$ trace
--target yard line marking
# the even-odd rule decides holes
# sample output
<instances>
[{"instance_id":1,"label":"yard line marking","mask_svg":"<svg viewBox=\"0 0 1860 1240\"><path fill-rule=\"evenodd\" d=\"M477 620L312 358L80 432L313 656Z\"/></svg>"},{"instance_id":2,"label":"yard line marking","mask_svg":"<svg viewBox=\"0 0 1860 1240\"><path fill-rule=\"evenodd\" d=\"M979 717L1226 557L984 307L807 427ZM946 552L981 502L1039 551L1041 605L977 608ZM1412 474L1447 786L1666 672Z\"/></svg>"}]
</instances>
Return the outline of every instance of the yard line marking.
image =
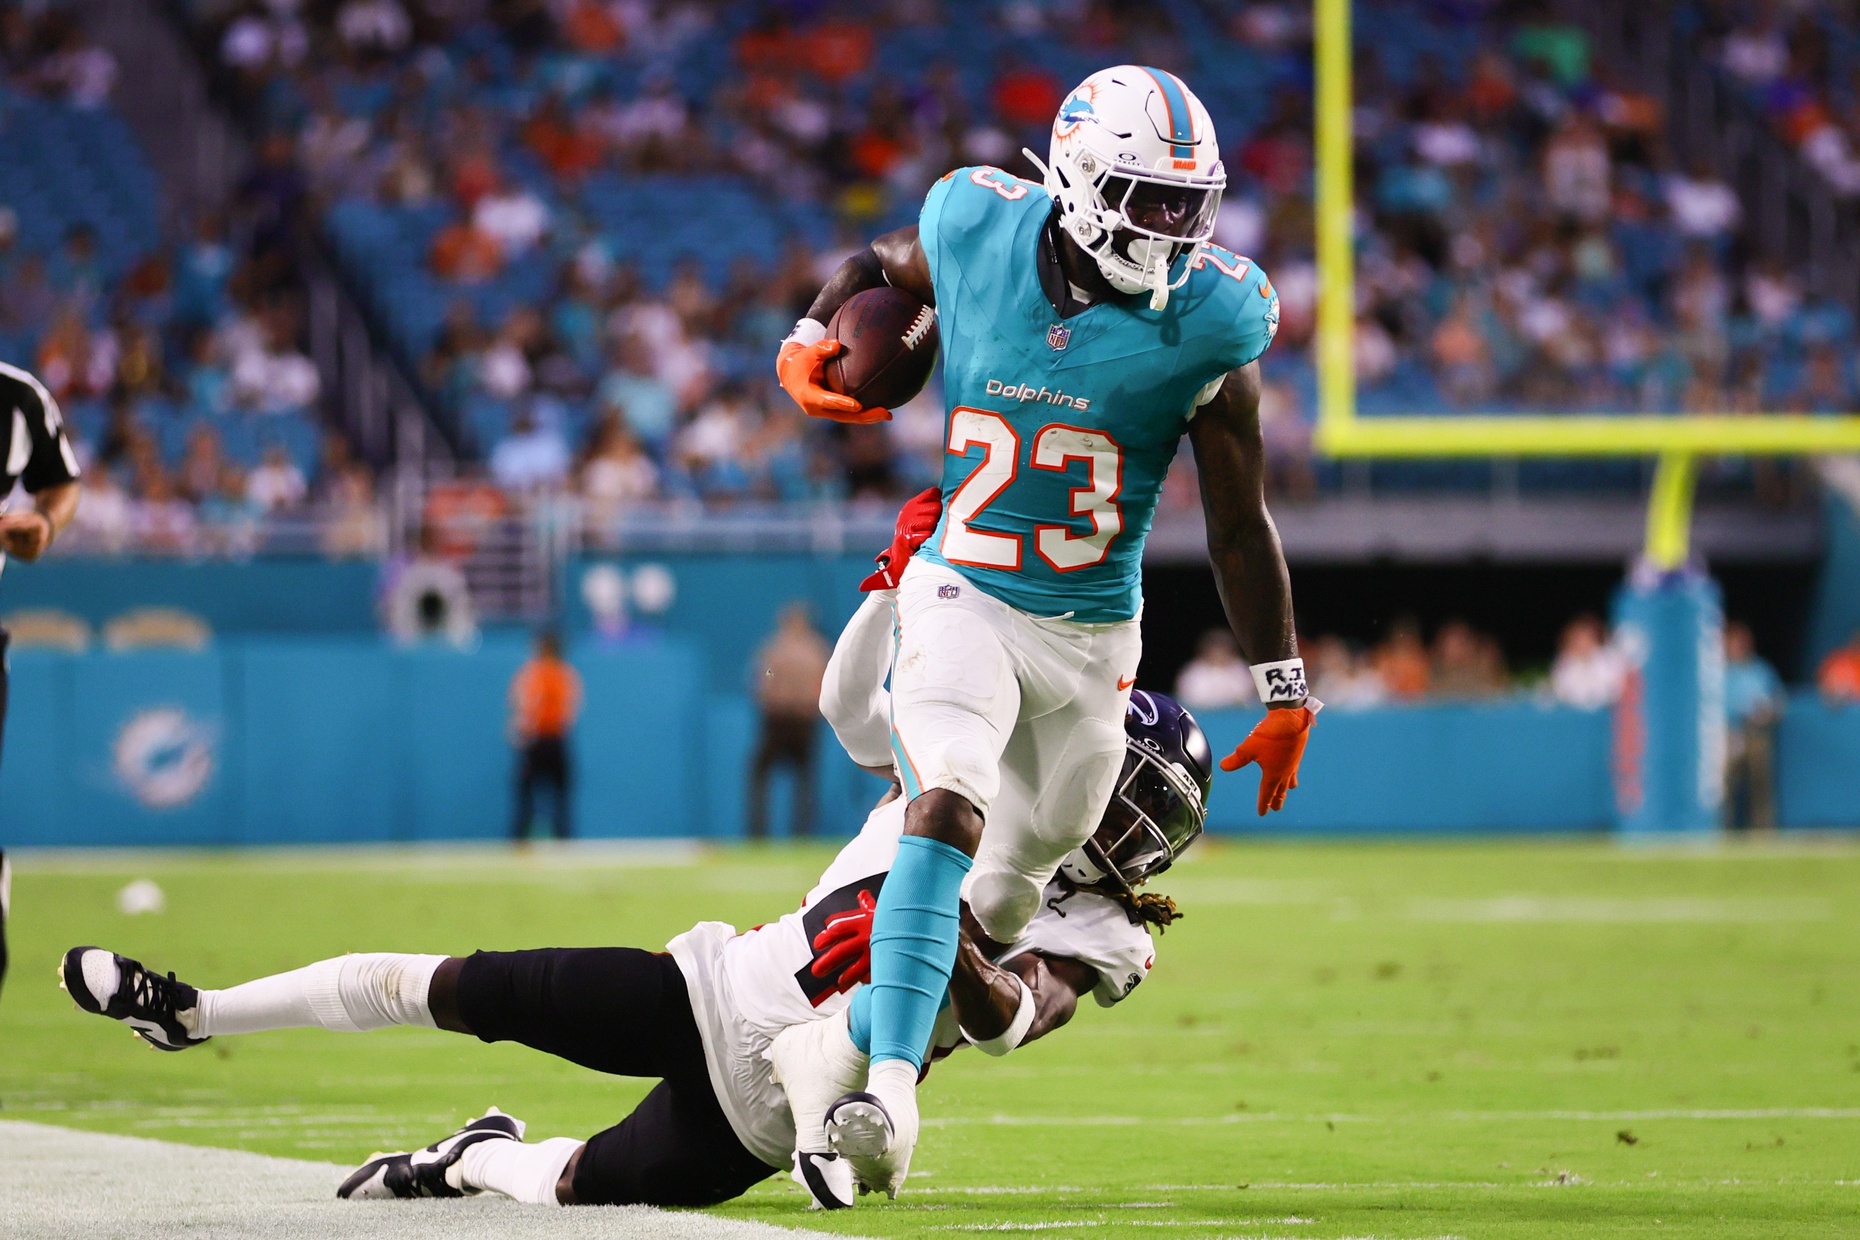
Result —
<instances>
[{"instance_id":1,"label":"yard line marking","mask_svg":"<svg viewBox=\"0 0 1860 1240\"><path fill-rule=\"evenodd\" d=\"M971 1224L951 1224L934 1226L929 1230L980 1231L1009 1230L1037 1230L1110 1226L1167 1228L1200 1227L1214 1228L1312 1224L1315 1220L1296 1217L1271 1219L1163 1220L1100 1219L1094 1220L1060 1220L1030 1223Z\"/></svg>"},{"instance_id":2,"label":"yard line marking","mask_svg":"<svg viewBox=\"0 0 1860 1240\"><path fill-rule=\"evenodd\" d=\"M1782 922L1824 920L1832 915L1832 902L1820 897L1761 898L1757 897L1649 897L1625 898L1561 897L1517 894L1490 898L1458 899L1419 899L1409 902L1406 915L1409 920L1445 922L1654 923L1680 922Z\"/></svg>"},{"instance_id":3,"label":"yard line marking","mask_svg":"<svg viewBox=\"0 0 1860 1240\"><path fill-rule=\"evenodd\" d=\"M1312 880L1284 880L1173 876L1168 885L1170 894L1198 906L1229 905L1283 906L1327 903L1339 897L1333 888Z\"/></svg>"},{"instance_id":4,"label":"yard line marking","mask_svg":"<svg viewBox=\"0 0 1860 1240\"><path fill-rule=\"evenodd\" d=\"M1012 1232L1091 1228L1110 1226L1205 1227L1218 1229L1253 1226L1275 1222L1306 1223L1311 1220L1289 1219L1285 1220L1214 1220L1132 1223L1122 1220L1057 1220L1053 1221L949 1224L930 1227L933 1231L988 1232ZM1217 1231L1218 1240L1302 1240L1302 1238L1246 1235ZM1455 1234L1422 1238L1418 1240L1465 1240ZM1377 1236L1344 1237L1344 1240L1388 1240Z\"/></svg>"},{"instance_id":5,"label":"yard line marking","mask_svg":"<svg viewBox=\"0 0 1860 1240\"><path fill-rule=\"evenodd\" d=\"M1452 1112L1430 1118L1482 1121L1549 1120L1611 1121L1678 1119L1694 1120L1787 1119L1860 1119L1860 1108L1800 1107L1796 1108L1721 1109L1668 1109L1601 1111L1531 1111Z\"/></svg>"},{"instance_id":6,"label":"yard line marking","mask_svg":"<svg viewBox=\"0 0 1860 1240\"><path fill-rule=\"evenodd\" d=\"M1031 1116L1017 1115L924 1117L919 1123L925 1127L999 1126L1036 1127L1220 1126L1262 1123L1337 1123L1400 1124L1448 1121L1471 1122L1564 1121L1729 1120L1798 1119L1860 1120L1860 1108L1781 1107L1746 1109L1664 1109L1601 1111L1467 1111L1381 1115L1254 1112L1214 1116L1187 1116L1167 1118L1148 1116Z\"/></svg>"}]
</instances>

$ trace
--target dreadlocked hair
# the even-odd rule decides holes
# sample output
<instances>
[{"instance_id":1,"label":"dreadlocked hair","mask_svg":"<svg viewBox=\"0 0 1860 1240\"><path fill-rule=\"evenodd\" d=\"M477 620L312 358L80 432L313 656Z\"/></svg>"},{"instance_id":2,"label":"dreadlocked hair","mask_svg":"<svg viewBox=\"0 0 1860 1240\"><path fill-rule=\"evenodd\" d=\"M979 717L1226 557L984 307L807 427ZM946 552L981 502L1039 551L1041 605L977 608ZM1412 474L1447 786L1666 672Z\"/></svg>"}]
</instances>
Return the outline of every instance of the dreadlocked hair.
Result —
<instances>
[{"instance_id":1,"label":"dreadlocked hair","mask_svg":"<svg viewBox=\"0 0 1860 1240\"><path fill-rule=\"evenodd\" d=\"M1172 924L1185 916L1171 897L1159 893L1124 890L1119 888L1094 886L1090 890L1111 900L1124 910L1133 925L1153 926L1159 934ZM1065 913L1061 905L1083 889L1061 872L1054 876L1063 889L1063 894L1048 900L1046 905L1063 917Z\"/></svg>"},{"instance_id":2,"label":"dreadlocked hair","mask_svg":"<svg viewBox=\"0 0 1860 1240\"><path fill-rule=\"evenodd\" d=\"M1104 893L1123 907L1133 924L1153 926L1159 933L1184 916L1172 898L1161 893L1138 891L1108 891Z\"/></svg>"}]
</instances>

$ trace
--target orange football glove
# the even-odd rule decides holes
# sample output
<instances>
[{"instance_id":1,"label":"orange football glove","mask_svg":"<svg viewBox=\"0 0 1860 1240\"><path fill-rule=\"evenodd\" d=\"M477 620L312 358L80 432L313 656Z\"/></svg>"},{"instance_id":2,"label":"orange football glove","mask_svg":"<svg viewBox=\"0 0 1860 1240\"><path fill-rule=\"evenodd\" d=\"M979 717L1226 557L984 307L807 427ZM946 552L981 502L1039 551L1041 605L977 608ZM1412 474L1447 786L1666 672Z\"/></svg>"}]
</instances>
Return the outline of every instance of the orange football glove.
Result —
<instances>
[{"instance_id":1,"label":"orange football glove","mask_svg":"<svg viewBox=\"0 0 1860 1240\"><path fill-rule=\"evenodd\" d=\"M841 341L824 339L811 344L803 344L798 341L785 341L778 354L777 373L780 384L808 416L846 423L867 424L891 420L891 412L884 409L867 409L852 398L833 392L823 385L823 372L826 360L842 350Z\"/></svg>"},{"instance_id":2,"label":"orange football glove","mask_svg":"<svg viewBox=\"0 0 1860 1240\"><path fill-rule=\"evenodd\" d=\"M1297 772L1315 713L1310 706L1270 710L1234 752L1220 761L1221 770L1232 772L1257 761L1262 769L1258 799L1258 814L1263 816L1270 810L1282 810L1288 790L1298 786Z\"/></svg>"},{"instance_id":3,"label":"orange football glove","mask_svg":"<svg viewBox=\"0 0 1860 1240\"><path fill-rule=\"evenodd\" d=\"M931 487L906 502L898 515L892 544L874 558L878 568L859 585L862 592L896 588L912 556L934 531L941 515L942 499L940 488Z\"/></svg>"}]
</instances>

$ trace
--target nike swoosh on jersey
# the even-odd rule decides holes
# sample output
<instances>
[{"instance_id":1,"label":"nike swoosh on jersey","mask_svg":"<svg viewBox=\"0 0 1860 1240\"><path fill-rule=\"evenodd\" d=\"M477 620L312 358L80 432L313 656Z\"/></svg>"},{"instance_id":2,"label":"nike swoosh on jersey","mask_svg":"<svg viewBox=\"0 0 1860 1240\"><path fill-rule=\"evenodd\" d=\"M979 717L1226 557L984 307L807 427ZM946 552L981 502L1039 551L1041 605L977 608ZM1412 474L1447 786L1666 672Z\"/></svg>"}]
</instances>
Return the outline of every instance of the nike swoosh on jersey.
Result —
<instances>
[{"instance_id":1,"label":"nike swoosh on jersey","mask_svg":"<svg viewBox=\"0 0 1860 1240\"><path fill-rule=\"evenodd\" d=\"M1117 687L1120 691L1128 689L1135 684L1136 679L1134 676L1127 679L1121 678L1117 682Z\"/></svg>"}]
</instances>

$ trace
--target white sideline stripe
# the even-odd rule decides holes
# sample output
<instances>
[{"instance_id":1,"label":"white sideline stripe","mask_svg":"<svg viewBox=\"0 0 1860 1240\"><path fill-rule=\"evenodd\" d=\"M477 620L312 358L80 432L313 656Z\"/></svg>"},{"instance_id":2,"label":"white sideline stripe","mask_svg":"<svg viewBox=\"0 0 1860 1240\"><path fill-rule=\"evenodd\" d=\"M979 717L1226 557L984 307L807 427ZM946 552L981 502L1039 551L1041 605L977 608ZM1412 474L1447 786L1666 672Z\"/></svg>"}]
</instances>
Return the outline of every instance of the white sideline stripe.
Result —
<instances>
[{"instance_id":1,"label":"white sideline stripe","mask_svg":"<svg viewBox=\"0 0 1860 1240\"><path fill-rule=\"evenodd\" d=\"M0 1234L11 1240L85 1240L105 1236L131 1236L138 1240L383 1240L741 1240L835 1240L823 1234L694 1213L669 1213L648 1207L541 1208L494 1197L408 1202L341 1202L333 1195L347 1167L0 1119Z\"/></svg>"},{"instance_id":2,"label":"white sideline stripe","mask_svg":"<svg viewBox=\"0 0 1860 1240\"><path fill-rule=\"evenodd\" d=\"M1511 1111L1420 1113L1406 1115L1302 1114L1263 1112L1201 1117L1101 1116L1046 1117L998 1115L986 1117L923 1117L919 1123L925 1127L997 1126L1020 1127L1065 1127L1214 1126L1260 1123L1385 1123L1436 1122L1442 1120L1470 1122L1570 1121L1727 1120L1798 1119L1847 1120L1860 1119L1860 1108L1805 1107L1745 1109L1663 1109L1607 1111Z\"/></svg>"}]
</instances>

